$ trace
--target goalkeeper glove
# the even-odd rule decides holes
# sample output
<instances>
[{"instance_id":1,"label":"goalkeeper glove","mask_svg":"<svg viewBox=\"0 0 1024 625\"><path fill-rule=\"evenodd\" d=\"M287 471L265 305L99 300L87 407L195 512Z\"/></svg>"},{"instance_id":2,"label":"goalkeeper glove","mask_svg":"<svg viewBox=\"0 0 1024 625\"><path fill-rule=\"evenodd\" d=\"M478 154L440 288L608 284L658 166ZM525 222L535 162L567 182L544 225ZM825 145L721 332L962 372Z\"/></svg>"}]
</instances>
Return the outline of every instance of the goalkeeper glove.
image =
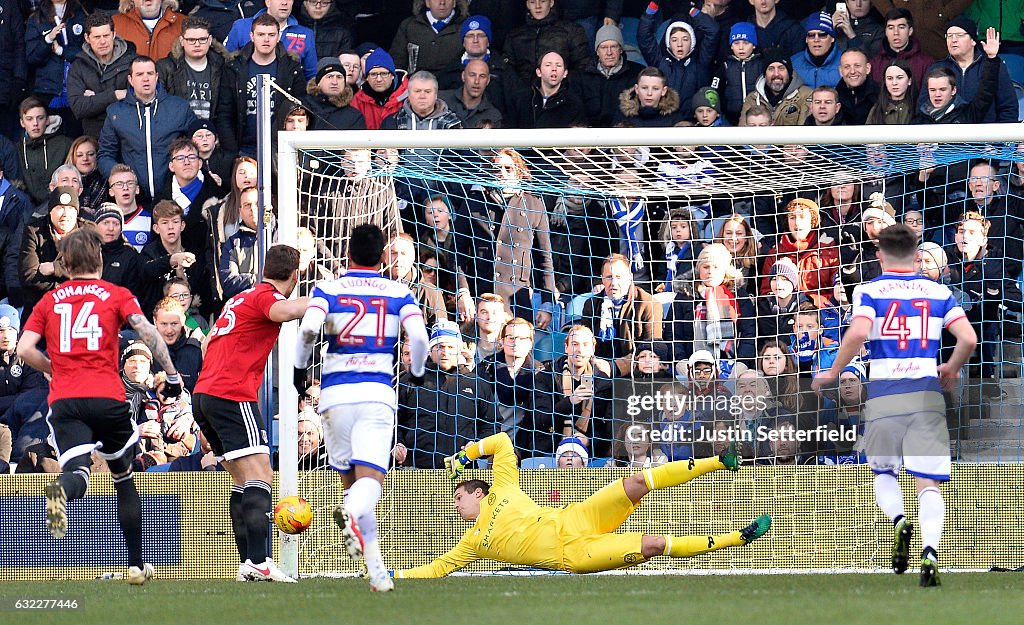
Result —
<instances>
[{"instance_id":1,"label":"goalkeeper glove","mask_svg":"<svg viewBox=\"0 0 1024 625\"><path fill-rule=\"evenodd\" d=\"M305 396L310 387L310 385L305 367L293 367L293 384L300 398L305 398Z\"/></svg>"},{"instance_id":2,"label":"goalkeeper glove","mask_svg":"<svg viewBox=\"0 0 1024 625\"><path fill-rule=\"evenodd\" d=\"M460 451L455 455L444 459L445 468L448 475L453 481L457 480L465 469L468 466L473 462L468 456L465 451Z\"/></svg>"},{"instance_id":3,"label":"goalkeeper glove","mask_svg":"<svg viewBox=\"0 0 1024 625\"><path fill-rule=\"evenodd\" d=\"M167 399L174 399L180 397L183 391L183 387L181 375L178 372L173 374L168 374L166 378L166 382L162 390L163 397Z\"/></svg>"}]
</instances>

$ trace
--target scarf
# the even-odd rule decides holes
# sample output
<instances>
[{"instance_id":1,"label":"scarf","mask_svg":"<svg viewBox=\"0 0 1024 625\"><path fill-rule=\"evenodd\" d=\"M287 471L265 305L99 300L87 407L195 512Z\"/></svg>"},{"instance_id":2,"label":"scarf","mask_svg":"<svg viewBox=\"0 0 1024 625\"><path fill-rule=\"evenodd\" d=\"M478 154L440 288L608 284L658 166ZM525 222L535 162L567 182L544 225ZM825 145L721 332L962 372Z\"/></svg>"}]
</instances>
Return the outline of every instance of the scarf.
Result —
<instances>
[{"instance_id":1,"label":"scarf","mask_svg":"<svg viewBox=\"0 0 1024 625\"><path fill-rule=\"evenodd\" d=\"M707 349L713 353L721 352L726 353L732 352L735 335L735 326L738 316L738 310L735 296L729 288L723 285L705 287L704 301L695 308L695 322L694 327L695 349Z\"/></svg>"},{"instance_id":2,"label":"scarf","mask_svg":"<svg viewBox=\"0 0 1024 625\"><path fill-rule=\"evenodd\" d=\"M137 384L130 381L122 374L122 381L125 387L127 400L132 417L136 422L140 422L144 414L144 407L146 402L150 400L149 387L143 384Z\"/></svg>"},{"instance_id":3,"label":"scarf","mask_svg":"<svg viewBox=\"0 0 1024 625\"><path fill-rule=\"evenodd\" d=\"M624 59L620 58L619 62L614 66L610 68L605 67L600 63L597 64L597 68L600 74L606 79L610 78L620 71L621 71L624 66Z\"/></svg>"},{"instance_id":4,"label":"scarf","mask_svg":"<svg viewBox=\"0 0 1024 625\"><path fill-rule=\"evenodd\" d=\"M201 170L195 179L185 186L180 188L176 178L172 178L172 198L183 210L186 216L188 215L190 207L199 194L204 182L204 178Z\"/></svg>"},{"instance_id":5,"label":"scarf","mask_svg":"<svg viewBox=\"0 0 1024 625\"><path fill-rule=\"evenodd\" d=\"M616 337L616 321L622 306L625 302L626 298L622 298L617 300L606 295L602 300L598 337L601 340L614 340Z\"/></svg>"},{"instance_id":6,"label":"scarf","mask_svg":"<svg viewBox=\"0 0 1024 625\"><path fill-rule=\"evenodd\" d=\"M690 243L686 242L681 246L677 248L675 241L669 241L666 247L666 262L667 268L665 284L665 291L671 292L673 281L677 273L677 262L689 254L690 247Z\"/></svg>"},{"instance_id":7,"label":"scarf","mask_svg":"<svg viewBox=\"0 0 1024 625\"><path fill-rule=\"evenodd\" d=\"M620 252L630 260L632 273L637 273L643 270L644 261L640 236L640 232L645 215L645 202L642 198L638 198L628 203L623 198L614 198L610 200L611 212L619 227L621 235L620 244Z\"/></svg>"}]
</instances>

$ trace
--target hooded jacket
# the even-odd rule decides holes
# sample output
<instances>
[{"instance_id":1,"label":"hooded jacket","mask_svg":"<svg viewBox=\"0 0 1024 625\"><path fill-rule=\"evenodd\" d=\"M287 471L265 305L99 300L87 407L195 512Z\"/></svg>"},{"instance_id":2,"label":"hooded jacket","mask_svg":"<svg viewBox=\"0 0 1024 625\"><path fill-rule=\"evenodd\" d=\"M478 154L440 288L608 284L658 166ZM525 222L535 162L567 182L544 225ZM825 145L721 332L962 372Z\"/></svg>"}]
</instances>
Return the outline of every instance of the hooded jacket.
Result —
<instances>
[{"instance_id":1,"label":"hooded jacket","mask_svg":"<svg viewBox=\"0 0 1024 625\"><path fill-rule=\"evenodd\" d=\"M169 55L157 62L158 79L168 94L180 97L188 101L191 95L187 87L188 73L189 68L180 41L176 40L173 44ZM209 108L211 119L215 113L220 95L220 85L224 82L232 83L234 79L233 73L236 69L230 63L230 55L219 41L214 40L206 57L210 74L210 87L212 96Z\"/></svg>"},{"instance_id":2,"label":"hooded jacket","mask_svg":"<svg viewBox=\"0 0 1024 625\"><path fill-rule=\"evenodd\" d=\"M770 293L771 268L779 258L788 258L796 265L801 284L795 289L806 294L819 308L831 297L836 274L839 269L839 251L833 238L819 229L812 231L807 239L801 242L795 241L790 233L781 234L776 245L767 253L762 269L761 296Z\"/></svg>"},{"instance_id":3,"label":"hooded jacket","mask_svg":"<svg viewBox=\"0 0 1024 625\"><path fill-rule=\"evenodd\" d=\"M428 115L422 118L415 114L406 100L398 111L383 120L380 130L436 130L461 128L461 121L456 114L449 110L447 106L442 100L438 99L432 112Z\"/></svg>"},{"instance_id":4,"label":"hooded jacket","mask_svg":"<svg viewBox=\"0 0 1024 625\"><path fill-rule=\"evenodd\" d=\"M34 139L30 139L25 135L17 145L20 165L26 189L33 202L37 204L46 200L49 193L49 184L51 176L56 169L63 165L71 146L72 141L64 135L53 133Z\"/></svg>"},{"instance_id":5,"label":"hooded jacket","mask_svg":"<svg viewBox=\"0 0 1024 625\"><path fill-rule=\"evenodd\" d=\"M841 52L838 45L833 42L833 46L820 65L814 62L810 53L806 48L791 57L792 66L795 73L799 75L805 85L812 89L822 86L835 87L840 81L839 65Z\"/></svg>"},{"instance_id":6,"label":"hooded jacket","mask_svg":"<svg viewBox=\"0 0 1024 625\"><path fill-rule=\"evenodd\" d=\"M647 64L659 68L666 75L666 84L677 92L680 102L679 109L683 119L690 119L693 113L691 103L694 94L701 88L710 84L712 63L715 56L718 32L718 25L712 18L703 13L691 11L690 20L673 22L666 28L663 40L659 41L656 37L658 25L658 15L646 13L641 17L637 36L640 49ZM677 59L668 50L668 42L671 32L683 24L689 24L694 32L691 51L685 58Z\"/></svg>"},{"instance_id":7,"label":"hooded jacket","mask_svg":"<svg viewBox=\"0 0 1024 625\"><path fill-rule=\"evenodd\" d=\"M56 24L48 19L38 10L30 16L26 25L25 46L27 65L35 71L34 92L55 97L63 93L65 85L65 63L72 63L81 51L84 40L84 24L87 16L81 6L76 4L72 12L65 13L64 22L66 26L54 42L60 45L62 51L59 55L54 52L51 44L45 41L45 36Z\"/></svg>"},{"instance_id":8,"label":"hooded jacket","mask_svg":"<svg viewBox=\"0 0 1024 625\"><path fill-rule=\"evenodd\" d=\"M583 28L577 23L559 19L556 9L552 9L548 16L541 20L536 20L530 14L526 14L525 23L509 32L503 49L506 61L512 66L523 85L530 85L536 76L535 72L540 55L550 51L557 51L562 56L570 75L583 69L593 57L593 43L589 41Z\"/></svg>"},{"instance_id":9,"label":"hooded jacket","mask_svg":"<svg viewBox=\"0 0 1024 625\"><path fill-rule=\"evenodd\" d=\"M380 129L381 125L386 118L398 112L402 107L407 97L408 80L406 74L403 70L397 70L393 90L382 99L375 94L371 95L372 91L367 82L363 83L353 96L352 106L362 113L368 129L375 130Z\"/></svg>"},{"instance_id":10,"label":"hooded jacket","mask_svg":"<svg viewBox=\"0 0 1024 625\"><path fill-rule=\"evenodd\" d=\"M401 22L395 35L389 51L397 68L413 71L425 70L435 73L459 59L463 51L463 41L461 35L462 24L469 15L468 0L457 0L454 11L441 31L437 33L428 21L426 14L427 10L423 0L414 0L412 8L412 15ZM413 50L416 50L414 59Z\"/></svg>"},{"instance_id":11,"label":"hooded jacket","mask_svg":"<svg viewBox=\"0 0 1024 625\"><path fill-rule=\"evenodd\" d=\"M230 80L221 79L221 90L215 115L215 122L222 149L236 154L245 137L246 125L246 108L248 72L248 65L253 55L254 47L250 41L233 57ZM305 89L305 81L302 66L297 56L289 55L280 43L276 49L277 73L275 77L276 84L296 97L300 97ZM283 104L285 97L275 90L271 96L274 103L275 119L286 108ZM281 128L280 120L276 119L272 121L272 127Z\"/></svg>"},{"instance_id":12,"label":"hooded jacket","mask_svg":"<svg viewBox=\"0 0 1024 625\"><path fill-rule=\"evenodd\" d=\"M660 100L657 107L648 107L642 106L633 88L628 88L620 93L619 100L619 108L613 120L614 123L625 121L631 122L637 127L672 127L678 122L684 119L679 111L679 94L669 86L665 95Z\"/></svg>"},{"instance_id":13,"label":"hooded jacket","mask_svg":"<svg viewBox=\"0 0 1024 625\"><path fill-rule=\"evenodd\" d=\"M298 20L294 16L289 16L286 27L281 31L280 41L287 53L300 60L305 80L315 77L318 59L316 50L314 32L308 28L299 24ZM265 9L258 12L252 17L248 17L236 20L224 44L226 49L233 53L237 51L246 49L251 42L251 33L253 18L266 13ZM278 56L279 60L284 55L279 52Z\"/></svg>"},{"instance_id":14,"label":"hooded jacket","mask_svg":"<svg viewBox=\"0 0 1024 625\"><path fill-rule=\"evenodd\" d=\"M161 14L151 33L147 28L134 0L120 0L119 13L112 17L117 35L134 44L139 55L159 60L170 54L173 45L182 33L182 24L187 16L177 11L178 0L163 0L161 4Z\"/></svg>"},{"instance_id":15,"label":"hooded jacket","mask_svg":"<svg viewBox=\"0 0 1024 625\"><path fill-rule=\"evenodd\" d=\"M348 24L355 24L340 11L336 3L332 1L328 6L327 13L318 20L313 19L307 11L304 3L300 3L296 12L293 8L293 13L300 25L305 27L313 32L316 52L318 59L331 56L337 57L341 50L354 49L356 44L354 35Z\"/></svg>"},{"instance_id":16,"label":"hooded jacket","mask_svg":"<svg viewBox=\"0 0 1024 625\"><path fill-rule=\"evenodd\" d=\"M741 119L745 116L747 110L755 105L763 105L772 111L773 126L787 126L802 125L809 115L812 90L804 85L800 77L794 73L781 99L776 106L772 106L766 94L766 81L764 76L758 79L753 92L749 94L744 102L740 115Z\"/></svg>"},{"instance_id":17,"label":"hooded jacket","mask_svg":"<svg viewBox=\"0 0 1024 625\"><path fill-rule=\"evenodd\" d=\"M352 106L353 94L351 89L346 83L341 94L329 97L321 93L318 84L314 78L307 83L305 100L314 115L310 125L310 129L323 130L363 130L367 129L365 120L361 112Z\"/></svg>"},{"instance_id":18,"label":"hooded jacket","mask_svg":"<svg viewBox=\"0 0 1024 625\"><path fill-rule=\"evenodd\" d=\"M82 125L84 134L98 137L106 117L107 108L117 101L114 91L128 89L127 79L131 62L136 56L135 47L119 36L115 36L111 61L105 64L100 61L92 51L88 43L83 44L82 51L70 67L67 79L67 88L70 108ZM96 95L87 96L83 94L89 89Z\"/></svg>"},{"instance_id":19,"label":"hooded jacket","mask_svg":"<svg viewBox=\"0 0 1024 625\"><path fill-rule=\"evenodd\" d=\"M110 106L107 113L107 118L100 134L98 164L105 177L109 176L111 170L116 163L126 163L137 173L141 195L154 199L169 175L169 148L172 140L185 132L197 120L187 101L179 97L170 95L158 83L154 100L148 104L142 103L131 89L125 99Z\"/></svg>"}]
</instances>

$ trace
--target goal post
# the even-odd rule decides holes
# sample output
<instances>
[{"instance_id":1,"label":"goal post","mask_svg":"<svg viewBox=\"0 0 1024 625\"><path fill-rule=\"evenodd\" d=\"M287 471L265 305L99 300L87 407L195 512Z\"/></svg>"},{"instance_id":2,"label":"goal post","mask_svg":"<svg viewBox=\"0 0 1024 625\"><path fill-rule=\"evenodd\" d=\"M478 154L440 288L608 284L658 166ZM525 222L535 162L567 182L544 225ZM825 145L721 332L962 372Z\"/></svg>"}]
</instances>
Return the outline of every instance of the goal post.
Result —
<instances>
[{"instance_id":1,"label":"goal post","mask_svg":"<svg viewBox=\"0 0 1024 625\"><path fill-rule=\"evenodd\" d=\"M638 203L667 202L670 206L703 206L744 197L777 198L806 191L819 194L837 184L837 171L860 188L876 188L895 204L898 193L910 208L911 192L887 187L888 181L934 168L951 170L981 158L1013 166L1024 158L1024 124L902 126L655 128L509 130L365 131L278 132L278 233L280 242L295 244L301 225L331 223L327 252L340 255L353 222L370 218L393 234L414 219L420 228L420 203L442 189L468 189L474 185L500 191L503 183L483 167L480 152L510 148L525 154L534 177L516 182L517 190L548 198L548 211L561 198L579 195L607 206L607 249L621 253L650 242L631 240L628 209L617 219L610 206L623 197ZM698 492L716 505L734 504L749 496L794 517L780 526L790 532L788 543L751 557L726 551L710 560L714 565L736 568L822 568L824 560L799 557L809 526L805 523L808 512L818 512L814 489L835 489L821 495L821 505L838 502L850 513L847 526L841 513L828 511L829 527L851 530L849 544L836 548L827 561L836 567L873 567L887 547L879 544L868 476L854 471L839 477L813 474L815 467L799 468L793 488L778 496L760 487L713 485ZM340 489L324 485L337 476L301 476L297 468L298 399L291 380L298 323L284 324L278 352L280 495L304 493L303 484L327 490L335 500L312 502L318 516L314 529L330 525L329 510L340 503ZM448 492L435 493L429 504L412 512L400 509L385 493L389 515L380 519L385 546L403 552L403 562L415 561L417 513L443 504ZM330 548L329 528L321 537L281 536L281 568L291 575L339 571L311 551ZM977 458L1019 462L1021 449L979 444ZM564 323L578 318L583 292L556 305L556 321ZM670 525L679 512L669 500L657 499L649 518ZM444 481L403 473L398 489L436 486ZM958 171L942 183L957 190L957 202L971 199L963 193L969 179ZM558 354L564 335L555 327L542 335L550 354ZM698 221L702 231L710 232L722 215L709 209ZM970 418L955 425L966 433L984 408L976 400ZM528 492L544 493L544 478L530 475ZM537 295L530 303L536 311L550 302ZM1020 366L998 356L995 367ZM772 216L748 214L746 218L785 216L781 205ZM643 224L647 237L656 235L656 224ZM436 556L452 545L428 545ZM354 161L353 151L370 154L369 160ZM576 149L580 156L569 162L564 153ZM948 230L953 224L944 218L938 227ZM766 277L755 267L757 282ZM450 301L458 298L454 292L445 292ZM864 208L869 198L858 197Z\"/></svg>"}]
</instances>

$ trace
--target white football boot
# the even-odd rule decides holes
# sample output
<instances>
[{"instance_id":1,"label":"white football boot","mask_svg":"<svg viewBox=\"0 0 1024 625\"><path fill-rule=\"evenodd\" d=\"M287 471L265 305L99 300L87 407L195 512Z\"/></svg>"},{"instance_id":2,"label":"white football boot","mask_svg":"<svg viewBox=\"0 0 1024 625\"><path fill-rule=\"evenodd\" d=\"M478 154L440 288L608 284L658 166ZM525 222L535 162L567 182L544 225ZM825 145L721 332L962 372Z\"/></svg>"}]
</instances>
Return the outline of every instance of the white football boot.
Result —
<instances>
[{"instance_id":1,"label":"white football boot","mask_svg":"<svg viewBox=\"0 0 1024 625\"><path fill-rule=\"evenodd\" d=\"M336 524L340 529L342 533L345 548L350 557L354 559L358 559L362 557L364 553L364 539L354 516L342 507L338 506L334 512L334 519Z\"/></svg>"},{"instance_id":2,"label":"white football boot","mask_svg":"<svg viewBox=\"0 0 1024 625\"><path fill-rule=\"evenodd\" d=\"M283 573L272 559L268 558L264 562L257 565L248 560L240 566L238 576L243 576L250 581L265 581L289 583L297 583L296 580Z\"/></svg>"},{"instance_id":3,"label":"white football boot","mask_svg":"<svg viewBox=\"0 0 1024 625\"><path fill-rule=\"evenodd\" d=\"M130 585L143 585L148 580L152 579L155 573L153 565L145 562L142 568L131 566L128 571L127 580Z\"/></svg>"}]
</instances>

